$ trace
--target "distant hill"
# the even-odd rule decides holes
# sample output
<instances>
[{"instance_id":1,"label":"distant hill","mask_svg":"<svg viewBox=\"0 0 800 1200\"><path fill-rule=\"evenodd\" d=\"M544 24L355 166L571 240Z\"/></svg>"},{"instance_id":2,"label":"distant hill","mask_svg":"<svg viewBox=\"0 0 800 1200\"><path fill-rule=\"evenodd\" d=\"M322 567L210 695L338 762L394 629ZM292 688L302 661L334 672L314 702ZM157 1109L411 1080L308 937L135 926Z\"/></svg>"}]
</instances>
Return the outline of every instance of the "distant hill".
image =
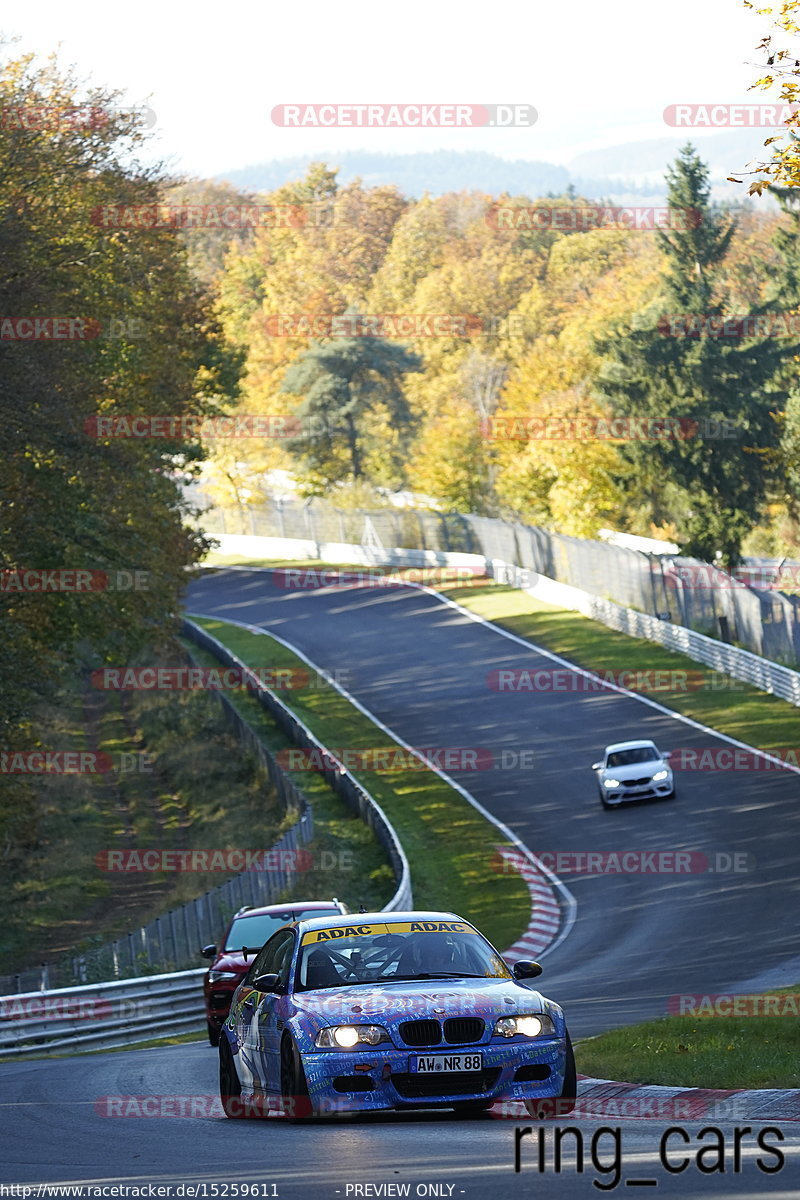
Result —
<instances>
[{"instance_id":1,"label":"distant hill","mask_svg":"<svg viewBox=\"0 0 800 1200\"><path fill-rule=\"evenodd\" d=\"M349 151L336 154L319 153L269 161L227 171L216 177L250 193L269 191L289 181L303 179L310 162L321 160L340 168L339 179L344 184L359 176L365 185L396 184L404 194L419 198L425 191L435 196L449 191L476 190L495 195L503 193L532 196L561 195L571 184L580 194L621 204L661 204L665 196L664 172L688 137L682 132L674 136L615 146L579 155L566 166L541 161L509 160L483 152L444 151L431 153L393 154L368 151ZM713 198L729 200L746 199L746 188L725 181L759 154L765 133L760 130L730 130L694 140L702 157L710 164Z\"/></svg>"}]
</instances>

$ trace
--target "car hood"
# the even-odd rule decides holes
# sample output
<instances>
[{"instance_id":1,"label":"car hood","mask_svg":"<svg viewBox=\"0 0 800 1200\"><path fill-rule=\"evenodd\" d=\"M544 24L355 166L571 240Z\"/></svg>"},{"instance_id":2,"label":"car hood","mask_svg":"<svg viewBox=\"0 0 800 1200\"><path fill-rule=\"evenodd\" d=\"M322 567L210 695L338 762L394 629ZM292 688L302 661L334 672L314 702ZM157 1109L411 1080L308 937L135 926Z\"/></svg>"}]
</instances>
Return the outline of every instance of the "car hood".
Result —
<instances>
[{"instance_id":1,"label":"car hood","mask_svg":"<svg viewBox=\"0 0 800 1200\"><path fill-rule=\"evenodd\" d=\"M663 760L656 759L645 762L619 767L606 767L603 771L604 775L613 777L624 781L645 776L651 776L661 769L668 769L668 764Z\"/></svg>"},{"instance_id":2,"label":"car hood","mask_svg":"<svg viewBox=\"0 0 800 1200\"><path fill-rule=\"evenodd\" d=\"M243 956L240 952L224 952L211 965L210 970L236 972L244 975L253 961L253 955L249 955L246 963Z\"/></svg>"},{"instance_id":3,"label":"car hood","mask_svg":"<svg viewBox=\"0 0 800 1200\"><path fill-rule=\"evenodd\" d=\"M320 1024L357 1023L372 1021L388 1026L410 1019L470 1016L496 1017L524 1012L544 1012L549 1005L541 994L513 981L492 979L472 979L462 982L431 980L390 984L352 986L297 993L293 997L296 1008Z\"/></svg>"}]
</instances>

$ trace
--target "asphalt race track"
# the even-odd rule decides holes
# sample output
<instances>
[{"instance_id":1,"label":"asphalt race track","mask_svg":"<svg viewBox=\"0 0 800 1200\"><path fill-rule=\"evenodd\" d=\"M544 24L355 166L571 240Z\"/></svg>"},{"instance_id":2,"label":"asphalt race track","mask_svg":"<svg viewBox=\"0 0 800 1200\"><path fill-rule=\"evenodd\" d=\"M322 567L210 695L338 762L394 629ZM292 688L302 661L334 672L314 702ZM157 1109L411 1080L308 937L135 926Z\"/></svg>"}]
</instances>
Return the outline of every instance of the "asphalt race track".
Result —
<instances>
[{"instance_id":1,"label":"asphalt race track","mask_svg":"<svg viewBox=\"0 0 800 1200\"><path fill-rule=\"evenodd\" d=\"M582 1132L581 1173L576 1170L577 1151L566 1141L559 1174L554 1169L552 1129L544 1135L544 1172L538 1172L538 1124L520 1145L521 1172L514 1173L515 1130L529 1127L527 1122L494 1119L488 1114L467 1121L451 1113L415 1113L288 1126L283 1120L232 1121L208 1114L216 1085L216 1052L204 1044L3 1065L1 1181L72 1184L170 1186L161 1196L186 1197L186 1184L205 1185L195 1196L225 1197L224 1185L260 1183L259 1196L296 1200L335 1200L358 1196L353 1186L410 1185L409 1195L481 1200L485 1197L584 1197L601 1195L593 1180L608 1187L616 1177L620 1194L625 1194L626 1180L658 1180L656 1195L698 1198L702 1195L795 1198L800 1187L800 1131L784 1125L782 1143L770 1136L786 1157L781 1171L765 1175L755 1162L760 1153L765 1166L775 1168L777 1159L758 1150L756 1129L743 1137L740 1171L733 1173L734 1125L720 1124L725 1173L704 1174L696 1167L696 1154L709 1140L698 1136L704 1124L675 1121L582 1121L575 1124ZM193 1097L202 1115L194 1117L104 1116L114 1105L107 1097L146 1098L176 1113L180 1096ZM667 1144L667 1162L674 1167L686 1160L684 1172L670 1176L659 1162L659 1143L667 1127L677 1124L686 1130L687 1143L677 1134ZM372 1190L360 1196L403 1195ZM441 1191L417 1191L435 1184ZM49 1195L33 1188L30 1197Z\"/></svg>"},{"instance_id":2,"label":"asphalt race track","mask_svg":"<svg viewBox=\"0 0 800 1200\"><path fill-rule=\"evenodd\" d=\"M413 588L353 588L289 591L272 585L269 572L227 571L206 575L190 589L191 611L258 624L290 641L324 669L349 672L347 690L413 747L487 747L498 761L532 750L534 769L465 770L453 776L536 853L567 851L700 851L717 863L716 855L748 854L749 871L733 874L563 876L578 904L577 922L566 941L546 958L542 989L565 1006L572 1031L581 1036L666 1013L667 999L676 993L729 992L800 954L796 921L800 874L795 848L800 834L800 776L786 770L678 772L676 800L632 805L607 813L600 805L591 766L607 743L648 736L662 749L727 746L705 732L612 691L543 694L493 691L486 685L489 671L502 667L553 668L552 661L472 620L428 593Z\"/></svg>"},{"instance_id":3,"label":"asphalt race track","mask_svg":"<svg viewBox=\"0 0 800 1200\"><path fill-rule=\"evenodd\" d=\"M487 673L498 667L550 668L553 663L415 589L330 589L294 592L273 586L268 573L236 570L207 574L191 587L188 609L261 625L292 642L324 669L349 672L344 686L412 746L486 747L509 762L522 751L532 751L533 766L462 772L455 777L534 851L700 851L709 856L749 854L746 873L564 877L578 904L576 924L567 939L544 959L543 991L561 1002L577 1037L665 1012L673 994L744 990L760 979L800 979L796 926L800 777L785 770L680 772L677 799L603 812L589 767L606 743L628 737L652 737L662 749L714 746L716 738L627 697L610 692L533 694L493 692L486 686ZM800 1128L789 1122L782 1126L784 1166L765 1174L778 1160L757 1145L758 1125L743 1135L740 1170L732 1160L735 1118L720 1126L726 1171L700 1171L695 1155L715 1134L698 1137L704 1122L581 1120L582 1152L567 1148L558 1173L553 1160L553 1129L547 1129L539 1168L537 1124L520 1146L522 1172L514 1173L514 1132L528 1122L428 1112L291 1125L282 1120L232 1122L216 1115L216 1051L201 1044L2 1065L0 1183L170 1184L163 1197L192 1195L243 1195L224 1185L260 1183L259 1196L327 1198L399 1195L449 1197L578 1197L657 1184L656 1195L794 1197L800 1192ZM673 1142L669 1162L688 1164L679 1174L666 1172L657 1152L666 1125L684 1125L687 1141ZM107 1097L138 1097L121 1117L121 1103Z\"/></svg>"}]
</instances>

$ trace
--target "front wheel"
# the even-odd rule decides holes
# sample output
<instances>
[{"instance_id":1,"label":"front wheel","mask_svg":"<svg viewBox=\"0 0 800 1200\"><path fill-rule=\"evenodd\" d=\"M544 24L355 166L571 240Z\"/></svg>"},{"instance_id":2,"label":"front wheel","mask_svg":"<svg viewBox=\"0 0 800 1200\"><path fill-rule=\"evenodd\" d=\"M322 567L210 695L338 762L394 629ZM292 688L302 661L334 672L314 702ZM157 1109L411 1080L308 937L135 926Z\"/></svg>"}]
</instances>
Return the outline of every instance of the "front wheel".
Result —
<instances>
[{"instance_id":1,"label":"front wheel","mask_svg":"<svg viewBox=\"0 0 800 1200\"><path fill-rule=\"evenodd\" d=\"M307 1082L300 1054L291 1038L286 1036L281 1044L281 1096L282 1106L286 1117L293 1121L304 1119L314 1114L308 1091Z\"/></svg>"}]
</instances>

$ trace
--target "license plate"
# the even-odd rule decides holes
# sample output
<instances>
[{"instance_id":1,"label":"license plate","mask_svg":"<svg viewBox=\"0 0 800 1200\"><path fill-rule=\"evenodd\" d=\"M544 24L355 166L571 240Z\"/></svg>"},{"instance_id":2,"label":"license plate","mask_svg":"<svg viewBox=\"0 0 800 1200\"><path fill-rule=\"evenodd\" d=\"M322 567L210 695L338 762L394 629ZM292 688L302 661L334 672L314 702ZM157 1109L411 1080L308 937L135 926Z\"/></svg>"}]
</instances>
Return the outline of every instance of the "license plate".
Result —
<instances>
[{"instance_id":1,"label":"license plate","mask_svg":"<svg viewBox=\"0 0 800 1200\"><path fill-rule=\"evenodd\" d=\"M418 1056L410 1060L410 1073L462 1072L479 1072L482 1068L482 1053L457 1053L455 1054L440 1054L424 1056Z\"/></svg>"}]
</instances>

